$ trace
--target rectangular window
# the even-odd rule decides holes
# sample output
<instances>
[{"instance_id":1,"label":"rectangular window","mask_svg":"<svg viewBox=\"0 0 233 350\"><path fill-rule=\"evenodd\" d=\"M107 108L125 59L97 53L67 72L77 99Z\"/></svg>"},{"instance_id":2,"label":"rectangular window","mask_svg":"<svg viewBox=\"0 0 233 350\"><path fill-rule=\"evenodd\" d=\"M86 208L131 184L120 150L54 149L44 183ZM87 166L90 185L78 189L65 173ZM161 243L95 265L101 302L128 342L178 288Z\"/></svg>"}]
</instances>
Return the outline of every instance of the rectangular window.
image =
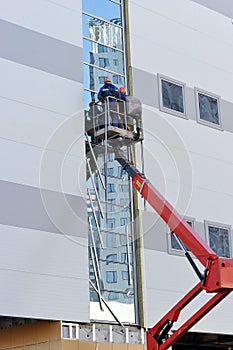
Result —
<instances>
[{"instance_id":1,"label":"rectangular window","mask_svg":"<svg viewBox=\"0 0 233 350\"><path fill-rule=\"evenodd\" d=\"M206 222L206 229L209 245L213 251L221 257L230 258L231 256L230 246L231 236L230 238L231 232L231 227L226 225L220 225L212 223Z\"/></svg>"},{"instance_id":2,"label":"rectangular window","mask_svg":"<svg viewBox=\"0 0 233 350\"><path fill-rule=\"evenodd\" d=\"M107 271L106 274L106 282L109 283L117 283L117 271Z\"/></svg>"},{"instance_id":3,"label":"rectangular window","mask_svg":"<svg viewBox=\"0 0 233 350\"><path fill-rule=\"evenodd\" d=\"M104 81L106 77L104 76L100 76L98 77L99 81L99 84L104 84Z\"/></svg>"},{"instance_id":4,"label":"rectangular window","mask_svg":"<svg viewBox=\"0 0 233 350\"><path fill-rule=\"evenodd\" d=\"M108 47L105 46L101 44L98 44L98 53L103 53L108 51Z\"/></svg>"},{"instance_id":5,"label":"rectangular window","mask_svg":"<svg viewBox=\"0 0 233 350\"><path fill-rule=\"evenodd\" d=\"M107 221L107 225L108 229L112 229L111 230L115 228L115 218L108 218Z\"/></svg>"},{"instance_id":6,"label":"rectangular window","mask_svg":"<svg viewBox=\"0 0 233 350\"><path fill-rule=\"evenodd\" d=\"M114 212L115 211L115 207L116 199L108 199L108 201L107 208L108 212Z\"/></svg>"},{"instance_id":7,"label":"rectangular window","mask_svg":"<svg viewBox=\"0 0 233 350\"><path fill-rule=\"evenodd\" d=\"M128 263L128 258L127 253L121 253L121 262L124 263ZM129 256L130 258L130 262L132 262L132 255L130 252Z\"/></svg>"},{"instance_id":8,"label":"rectangular window","mask_svg":"<svg viewBox=\"0 0 233 350\"><path fill-rule=\"evenodd\" d=\"M99 58L99 66L103 68L104 68L110 65L109 60L108 58Z\"/></svg>"},{"instance_id":9,"label":"rectangular window","mask_svg":"<svg viewBox=\"0 0 233 350\"><path fill-rule=\"evenodd\" d=\"M128 271L121 271L122 279L123 280L128 280Z\"/></svg>"},{"instance_id":10,"label":"rectangular window","mask_svg":"<svg viewBox=\"0 0 233 350\"><path fill-rule=\"evenodd\" d=\"M107 175L109 176L113 176L114 172L114 168L108 168L107 171Z\"/></svg>"},{"instance_id":11,"label":"rectangular window","mask_svg":"<svg viewBox=\"0 0 233 350\"><path fill-rule=\"evenodd\" d=\"M157 77L159 78L159 82L160 98L160 109L165 112L185 117L185 103L184 99L185 89L185 84L162 76Z\"/></svg>"},{"instance_id":12,"label":"rectangular window","mask_svg":"<svg viewBox=\"0 0 233 350\"><path fill-rule=\"evenodd\" d=\"M117 235L112 233L107 233L106 240L106 247L109 248L116 248L117 246Z\"/></svg>"},{"instance_id":13,"label":"rectangular window","mask_svg":"<svg viewBox=\"0 0 233 350\"><path fill-rule=\"evenodd\" d=\"M118 66L119 64L119 60L117 59L113 59L113 62L114 66Z\"/></svg>"},{"instance_id":14,"label":"rectangular window","mask_svg":"<svg viewBox=\"0 0 233 350\"><path fill-rule=\"evenodd\" d=\"M129 191L129 186L125 184L126 185L119 185L120 192L124 192L124 193Z\"/></svg>"},{"instance_id":15,"label":"rectangular window","mask_svg":"<svg viewBox=\"0 0 233 350\"><path fill-rule=\"evenodd\" d=\"M110 254L106 256L107 264L108 266L109 263L113 263L117 262L117 254Z\"/></svg>"},{"instance_id":16,"label":"rectangular window","mask_svg":"<svg viewBox=\"0 0 233 350\"><path fill-rule=\"evenodd\" d=\"M113 75L113 83L116 84L121 84L122 86L123 82L122 77L117 75Z\"/></svg>"},{"instance_id":17,"label":"rectangular window","mask_svg":"<svg viewBox=\"0 0 233 350\"><path fill-rule=\"evenodd\" d=\"M115 184L111 183L109 183L107 187L108 193L112 193L115 192Z\"/></svg>"},{"instance_id":18,"label":"rectangular window","mask_svg":"<svg viewBox=\"0 0 233 350\"><path fill-rule=\"evenodd\" d=\"M198 89L195 89L196 94L197 108L197 112L198 122L219 128L221 128L221 122L219 104L219 96L209 94L205 92Z\"/></svg>"},{"instance_id":19,"label":"rectangular window","mask_svg":"<svg viewBox=\"0 0 233 350\"><path fill-rule=\"evenodd\" d=\"M171 234L171 249L182 251L183 251L182 247L181 246L176 238L173 233L172 231ZM194 225L194 219L187 219L186 221L193 229ZM189 250L188 247L187 249Z\"/></svg>"},{"instance_id":20,"label":"rectangular window","mask_svg":"<svg viewBox=\"0 0 233 350\"><path fill-rule=\"evenodd\" d=\"M120 166L118 166L118 177L122 178L126 173L126 170L124 169Z\"/></svg>"},{"instance_id":21,"label":"rectangular window","mask_svg":"<svg viewBox=\"0 0 233 350\"><path fill-rule=\"evenodd\" d=\"M120 218L120 225L123 226L127 225L127 218Z\"/></svg>"}]
</instances>

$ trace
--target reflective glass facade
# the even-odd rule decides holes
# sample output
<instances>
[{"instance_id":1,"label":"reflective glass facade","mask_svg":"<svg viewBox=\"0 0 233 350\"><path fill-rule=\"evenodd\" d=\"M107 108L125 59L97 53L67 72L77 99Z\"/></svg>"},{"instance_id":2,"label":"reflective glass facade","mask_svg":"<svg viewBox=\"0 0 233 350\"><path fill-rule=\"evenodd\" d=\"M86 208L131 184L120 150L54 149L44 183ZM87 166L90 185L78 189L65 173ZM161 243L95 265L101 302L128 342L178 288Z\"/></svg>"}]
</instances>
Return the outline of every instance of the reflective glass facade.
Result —
<instances>
[{"instance_id":1,"label":"reflective glass facade","mask_svg":"<svg viewBox=\"0 0 233 350\"><path fill-rule=\"evenodd\" d=\"M89 223L89 260L91 285L90 290L90 313L91 319L99 320L114 321L118 318L121 322L135 323L137 319L136 311L136 295L134 245L134 233L132 209L132 192L130 179L115 159L114 150L112 146L108 144L107 164L105 164L106 155L104 151L106 145L102 142L92 147L98 164L99 172L88 146L87 149L87 159L89 159L89 165L87 173L87 188L88 194L87 198ZM86 0L83 3L83 45L84 75L84 100L86 113L88 113L88 106L91 101L97 101L97 94L104 81L105 77L111 78L114 85L118 87L125 86L126 76L124 57L124 34L122 5L120 1L100 0L96 1ZM109 311L101 300L100 293L111 309L113 314ZM124 152L128 157L128 151L126 147ZM106 188L105 190L101 180L101 176Z\"/></svg>"}]
</instances>

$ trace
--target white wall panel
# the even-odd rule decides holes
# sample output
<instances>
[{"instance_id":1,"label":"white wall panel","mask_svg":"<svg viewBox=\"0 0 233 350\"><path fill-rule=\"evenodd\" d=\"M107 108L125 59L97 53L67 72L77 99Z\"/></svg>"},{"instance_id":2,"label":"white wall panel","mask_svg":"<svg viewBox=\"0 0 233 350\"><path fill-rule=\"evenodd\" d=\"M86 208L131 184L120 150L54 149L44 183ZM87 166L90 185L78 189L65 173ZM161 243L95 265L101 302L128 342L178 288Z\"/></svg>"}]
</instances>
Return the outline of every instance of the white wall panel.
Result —
<instances>
[{"instance_id":1,"label":"white wall panel","mask_svg":"<svg viewBox=\"0 0 233 350\"><path fill-rule=\"evenodd\" d=\"M9 1L0 0L0 11L2 19L44 34L64 41L82 47L81 10L81 1L77 0L74 7L74 1L58 1L39 0L35 1L27 0L7 0Z\"/></svg>"},{"instance_id":2,"label":"white wall panel","mask_svg":"<svg viewBox=\"0 0 233 350\"><path fill-rule=\"evenodd\" d=\"M173 17L159 13L159 8L154 4L144 4L141 6L131 3L130 11L131 19L131 30L132 64L133 66L152 73L162 73L174 78L185 82L190 86L197 86L218 94L227 100L232 101L232 94L230 93L233 74L232 68L233 48L225 39L216 37L215 35L204 34L202 30L202 25L196 29L188 26L179 21L179 13L177 16L177 3L173 5L169 1L169 6L176 6L173 12ZM199 22L199 10L203 9L206 22L213 16L217 19L219 15L201 6L194 4L200 8L195 15L195 10L192 16L191 22L195 20L197 26ZM185 13L185 7L182 0L180 5L184 14L190 19L190 8ZM227 29L224 25L224 32L228 31L231 36L232 28L227 22ZM192 7L194 3L185 1ZM205 19L201 18L201 24ZM149 34L153 32L153 36Z\"/></svg>"},{"instance_id":3,"label":"white wall panel","mask_svg":"<svg viewBox=\"0 0 233 350\"><path fill-rule=\"evenodd\" d=\"M70 116L80 111L83 107L83 89L82 84L66 79L35 69L6 60L0 58L0 73L1 77L0 96L4 98L28 104L40 108L49 110L63 115Z\"/></svg>"},{"instance_id":4,"label":"white wall panel","mask_svg":"<svg viewBox=\"0 0 233 350\"><path fill-rule=\"evenodd\" d=\"M77 157L53 151L47 151L45 161L42 163L43 167L41 166L41 162L43 154L43 149L2 139L0 139L0 157L2 165L0 179L21 184L48 189L55 191L78 195L82 195L85 191L86 186L85 179L85 162L83 157ZM43 176L41 181L42 174Z\"/></svg>"},{"instance_id":5,"label":"white wall panel","mask_svg":"<svg viewBox=\"0 0 233 350\"><path fill-rule=\"evenodd\" d=\"M66 319L80 321L88 321L89 317L88 274L87 240L75 237L70 238L57 234L50 234L36 230L0 225L0 234L2 243L0 249L0 273L2 284L1 292L0 293L2 302L0 308L1 315L42 318L61 319Z\"/></svg>"}]
</instances>

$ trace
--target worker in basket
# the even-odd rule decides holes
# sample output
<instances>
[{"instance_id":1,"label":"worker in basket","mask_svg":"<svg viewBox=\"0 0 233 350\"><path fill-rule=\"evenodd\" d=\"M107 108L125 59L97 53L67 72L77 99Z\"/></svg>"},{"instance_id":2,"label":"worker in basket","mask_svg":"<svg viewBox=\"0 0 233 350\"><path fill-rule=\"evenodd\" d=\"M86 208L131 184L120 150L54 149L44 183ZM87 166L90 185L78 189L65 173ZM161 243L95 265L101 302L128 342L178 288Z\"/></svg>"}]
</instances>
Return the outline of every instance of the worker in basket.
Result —
<instances>
[{"instance_id":1,"label":"worker in basket","mask_svg":"<svg viewBox=\"0 0 233 350\"><path fill-rule=\"evenodd\" d=\"M127 120L126 109L126 91L125 87L120 87L118 91L119 91L118 97L119 115L119 127L126 129L127 129L127 124L128 124Z\"/></svg>"},{"instance_id":2,"label":"worker in basket","mask_svg":"<svg viewBox=\"0 0 233 350\"><path fill-rule=\"evenodd\" d=\"M112 84L112 82L110 78L106 77L104 81L104 84L100 89L98 93L98 100L102 102L104 109L108 108L108 104L109 102L109 107L111 119L111 124L118 127L119 126L118 113L118 107L117 100L119 96L119 92L117 87L116 86Z\"/></svg>"},{"instance_id":3,"label":"worker in basket","mask_svg":"<svg viewBox=\"0 0 233 350\"><path fill-rule=\"evenodd\" d=\"M124 127L127 129L135 133L136 134L135 139L143 138L142 125L142 108L141 103L139 99L133 96L126 95L126 90L124 87L120 87L119 90L119 98L121 102L121 108L120 108L122 117L125 114Z\"/></svg>"}]
</instances>

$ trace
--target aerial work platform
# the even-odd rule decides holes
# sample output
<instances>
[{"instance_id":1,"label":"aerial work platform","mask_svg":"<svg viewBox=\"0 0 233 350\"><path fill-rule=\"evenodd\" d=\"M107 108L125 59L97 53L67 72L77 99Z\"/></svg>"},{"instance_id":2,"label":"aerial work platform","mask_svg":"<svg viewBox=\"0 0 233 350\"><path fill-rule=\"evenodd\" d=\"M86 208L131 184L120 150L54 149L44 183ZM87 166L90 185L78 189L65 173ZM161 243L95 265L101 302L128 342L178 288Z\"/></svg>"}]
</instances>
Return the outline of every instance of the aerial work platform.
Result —
<instances>
[{"instance_id":1,"label":"aerial work platform","mask_svg":"<svg viewBox=\"0 0 233 350\"><path fill-rule=\"evenodd\" d=\"M131 96L128 96L125 101L111 96L106 98L103 104L95 103L90 103L90 108L86 116L86 132L91 138L91 143L98 144L104 141L108 142L120 140L122 145L130 145L135 142L142 141L143 139L142 122L141 113L142 115L141 103L138 99Z\"/></svg>"}]
</instances>

